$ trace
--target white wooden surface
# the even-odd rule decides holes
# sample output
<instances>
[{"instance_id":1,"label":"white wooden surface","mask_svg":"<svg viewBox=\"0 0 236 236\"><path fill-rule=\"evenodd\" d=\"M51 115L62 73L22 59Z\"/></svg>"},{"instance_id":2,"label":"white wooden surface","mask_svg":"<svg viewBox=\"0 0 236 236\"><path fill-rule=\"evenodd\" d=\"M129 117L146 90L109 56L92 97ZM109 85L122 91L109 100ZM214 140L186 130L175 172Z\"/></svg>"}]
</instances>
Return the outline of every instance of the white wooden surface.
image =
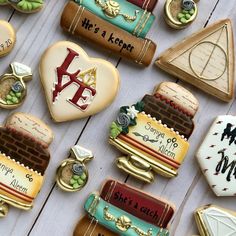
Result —
<instances>
[{"instance_id":1,"label":"white wooden surface","mask_svg":"<svg viewBox=\"0 0 236 236\"><path fill-rule=\"evenodd\" d=\"M34 72L34 80L28 84L29 93L24 105L17 110L31 113L42 119L51 126L55 134L55 139L51 147L52 158L46 174L46 181L36 201L32 211L26 212L11 208L8 217L0 220L0 236L24 236L28 235L35 236L67 236L71 235L78 220L84 213L82 207L85 200L89 193L98 189L105 178L112 177L128 183L153 194L161 196L173 202L178 207L172 223L171 236L186 236L198 233L193 216L193 212L197 207L205 204L212 203L236 210L235 198L219 198L215 197L200 171L194 156L195 152L205 133L215 116L223 114L235 114L236 108L235 100L228 104L223 103L212 97L185 83L178 82L193 92L200 102L200 109L195 119L196 128L190 140L191 145L190 150L177 178L169 180L159 176L152 185L145 185L119 171L114 165L115 157L121 153L107 143L109 125L116 116L119 106L132 104L142 98L145 93L151 93L155 85L163 81L176 81L174 78L162 72L153 65L143 68L122 59L119 63L119 58L101 50L95 46L81 40L77 40L62 32L59 26L60 15L67 0L46 0L46 6L44 10L35 15L26 15L20 14L7 7L0 7L0 18L11 22L17 31L17 43L12 53L6 57L0 59L0 73L4 73L8 68L8 64L14 61L18 61L31 66ZM69 40L79 43L91 57L100 57L108 60L118 67L121 77L121 85L120 92L114 103L106 110L90 118L82 120L60 124L56 124L51 121L39 79L38 66L40 56L47 47L58 40ZM199 4L200 13L193 25L182 31L175 31L167 27L163 19L163 10L164 0L160 0L154 13L157 17L153 27L148 36L158 45L157 55L184 37L199 29L219 19L230 18L236 26L236 0L201 0ZM87 148L93 150L96 159L89 164L90 178L88 185L80 192L72 194L60 191L55 185L54 181L56 168L61 161L66 158L69 148L77 142ZM9 113L5 110L0 110L0 123L4 122Z\"/></svg>"}]
</instances>

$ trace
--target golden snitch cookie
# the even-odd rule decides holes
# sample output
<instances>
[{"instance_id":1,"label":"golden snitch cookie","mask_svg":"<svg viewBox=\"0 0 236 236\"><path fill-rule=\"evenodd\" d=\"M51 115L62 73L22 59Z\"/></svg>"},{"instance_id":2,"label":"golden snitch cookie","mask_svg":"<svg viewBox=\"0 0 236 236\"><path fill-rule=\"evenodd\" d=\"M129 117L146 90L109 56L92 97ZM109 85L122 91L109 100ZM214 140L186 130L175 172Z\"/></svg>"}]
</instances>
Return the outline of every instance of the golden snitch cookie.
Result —
<instances>
[{"instance_id":1,"label":"golden snitch cookie","mask_svg":"<svg viewBox=\"0 0 236 236\"><path fill-rule=\"evenodd\" d=\"M14 29L12 25L6 21L2 20L0 20L0 57L1 57L5 56L11 52L15 44L16 40L16 34Z\"/></svg>"},{"instance_id":2,"label":"golden snitch cookie","mask_svg":"<svg viewBox=\"0 0 236 236\"><path fill-rule=\"evenodd\" d=\"M179 168L188 152L189 144L187 140L191 135L194 128L193 118L198 108L198 101L191 93L182 87L175 83L168 82L164 82L157 87L152 95L145 95L141 101L131 106L122 106L116 120L112 124L110 130L110 137L109 142L127 155L118 158L116 162L117 166L121 169L143 181L150 182L154 181L154 172L158 173L166 177L173 177L177 176Z\"/></svg>"},{"instance_id":3,"label":"golden snitch cookie","mask_svg":"<svg viewBox=\"0 0 236 236\"><path fill-rule=\"evenodd\" d=\"M9 5L13 7L16 10L23 13L34 13L40 11L43 7L44 4L44 0L0 0L0 6L3 5Z\"/></svg>"},{"instance_id":4,"label":"golden snitch cookie","mask_svg":"<svg viewBox=\"0 0 236 236\"><path fill-rule=\"evenodd\" d=\"M90 58L81 47L74 43L67 41L60 41L48 48L41 59L40 66L40 75L50 113L54 121L60 122L84 118L96 114L110 105L117 95L119 87L119 74L117 69L110 63L102 59L94 58Z\"/></svg>"},{"instance_id":5,"label":"golden snitch cookie","mask_svg":"<svg viewBox=\"0 0 236 236\"><path fill-rule=\"evenodd\" d=\"M33 207L33 203L39 192L42 186L45 172L49 163L50 155L48 148L53 139L53 134L50 128L44 123L42 121L31 115L23 113L15 113L8 118L4 126L0 127L0 200L1 198L0 207L0 216L4 217L8 213L7 204L25 210L29 210Z\"/></svg>"}]
</instances>

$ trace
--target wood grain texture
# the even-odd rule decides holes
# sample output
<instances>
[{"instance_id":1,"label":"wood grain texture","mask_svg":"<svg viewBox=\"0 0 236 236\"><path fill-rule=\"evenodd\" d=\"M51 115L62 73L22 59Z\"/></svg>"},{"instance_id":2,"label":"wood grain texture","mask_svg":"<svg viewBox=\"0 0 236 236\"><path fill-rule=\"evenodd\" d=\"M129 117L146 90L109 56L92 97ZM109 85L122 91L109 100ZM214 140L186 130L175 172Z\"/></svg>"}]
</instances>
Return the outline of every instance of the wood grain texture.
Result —
<instances>
[{"instance_id":1,"label":"wood grain texture","mask_svg":"<svg viewBox=\"0 0 236 236\"><path fill-rule=\"evenodd\" d=\"M0 7L0 19L10 20L17 32L17 42L13 51L7 56L0 59L0 73L8 71L8 65L14 60L31 66L35 77L28 84L29 93L24 104L16 111L28 112L40 118L50 125L55 134L55 139L50 148L52 155L51 161L46 173L46 180L31 212L25 212L11 208L8 217L0 220L0 236L38 236L51 235L62 236L71 235L80 217L84 214L83 205L89 193L99 189L105 178L112 177L130 184L143 190L167 199L175 204L177 208L171 227L171 236L188 236L199 234L193 216L193 212L197 207L211 202L236 211L235 198L218 198L214 196L199 168L194 156L196 151L211 123L217 115L229 114L235 114L236 106L235 98L229 105L221 102L186 83L178 81L173 77L163 72L154 65L144 68L112 55L83 40L78 40L62 32L59 26L60 15L67 0L46 0L45 10L33 15L25 15L18 13L7 7ZM175 81L191 91L198 99L200 103L200 108L195 118L196 128L190 139L190 149L185 161L181 167L177 178L171 180L158 176L155 182L150 185L145 185L119 171L114 164L115 160L121 153L108 144L108 127L115 118L120 106L134 103L139 100L147 93L151 94L155 86L163 81ZM121 77L121 85L120 92L115 101L108 109L92 117L87 119L59 124L55 124L51 120L39 79L38 70L38 65L41 55L47 47L58 40L70 40L77 43L85 49L89 56L105 58L118 67ZM159 46L155 58L163 51L190 34L217 20L229 17L232 21L235 30L236 20L236 0L226 0L199 1L199 18L188 28L181 31L170 29L165 23L163 17L164 0L160 0L154 12L157 18L148 36ZM87 165L91 174L88 184L81 192L72 194L60 191L55 185L55 172L62 159L66 159L69 148L77 142L86 148L93 150L96 159ZM10 111L0 110L0 123L4 122Z\"/></svg>"}]
</instances>

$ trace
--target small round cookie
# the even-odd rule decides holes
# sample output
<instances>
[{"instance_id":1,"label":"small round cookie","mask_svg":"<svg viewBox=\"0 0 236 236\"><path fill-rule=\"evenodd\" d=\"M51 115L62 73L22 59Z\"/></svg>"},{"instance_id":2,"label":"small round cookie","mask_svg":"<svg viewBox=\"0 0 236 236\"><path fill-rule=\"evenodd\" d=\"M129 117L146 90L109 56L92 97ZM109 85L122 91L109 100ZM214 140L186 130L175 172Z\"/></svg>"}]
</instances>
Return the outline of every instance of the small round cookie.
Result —
<instances>
[{"instance_id":1,"label":"small round cookie","mask_svg":"<svg viewBox=\"0 0 236 236\"><path fill-rule=\"evenodd\" d=\"M0 57L1 57L5 56L11 52L15 44L16 40L16 36L15 31L12 25L6 21L2 20L0 20Z\"/></svg>"},{"instance_id":2,"label":"small round cookie","mask_svg":"<svg viewBox=\"0 0 236 236\"><path fill-rule=\"evenodd\" d=\"M0 0L0 5L10 5L15 9L20 12L25 13L33 13L37 12L42 9L44 4L44 0Z\"/></svg>"},{"instance_id":3,"label":"small round cookie","mask_svg":"<svg viewBox=\"0 0 236 236\"><path fill-rule=\"evenodd\" d=\"M117 95L119 88L119 75L118 71L110 62L97 58L90 58L82 48L76 44L68 41L60 41L48 48L41 59L40 66L40 75L46 98L51 115L54 121L58 122L62 122L71 120L84 118L95 114L101 111L110 105Z\"/></svg>"}]
</instances>

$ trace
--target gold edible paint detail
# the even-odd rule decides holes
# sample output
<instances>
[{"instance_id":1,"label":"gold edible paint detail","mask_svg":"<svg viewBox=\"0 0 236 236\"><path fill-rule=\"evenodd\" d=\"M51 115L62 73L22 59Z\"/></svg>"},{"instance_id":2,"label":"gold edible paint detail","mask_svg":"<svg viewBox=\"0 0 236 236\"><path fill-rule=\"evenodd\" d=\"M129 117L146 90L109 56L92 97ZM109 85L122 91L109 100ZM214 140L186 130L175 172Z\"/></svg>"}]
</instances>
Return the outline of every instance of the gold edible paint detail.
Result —
<instances>
[{"instance_id":1,"label":"gold edible paint detail","mask_svg":"<svg viewBox=\"0 0 236 236\"><path fill-rule=\"evenodd\" d=\"M136 226L132 225L132 221L127 216L123 215L118 218L117 218L110 213L109 212L109 208L107 205L104 209L104 218L106 221L110 221L115 222L116 228L123 232L125 232L130 229L133 229L136 233L137 235L142 236L152 236L152 231L151 227L147 232L145 232Z\"/></svg>"},{"instance_id":2,"label":"gold edible paint detail","mask_svg":"<svg viewBox=\"0 0 236 236\"><path fill-rule=\"evenodd\" d=\"M137 19L137 15L139 12L139 10L135 10L134 15L135 16L130 16L126 14L119 12L121 11L119 3L113 0L107 0L104 2L101 0L94 0L96 4L100 7L104 13L108 18L114 18L120 15L121 16L123 17L125 21L129 22L133 22Z\"/></svg>"},{"instance_id":3,"label":"gold edible paint detail","mask_svg":"<svg viewBox=\"0 0 236 236\"><path fill-rule=\"evenodd\" d=\"M7 213L8 215L9 207L8 206L4 201L0 200L0 218L6 217Z\"/></svg>"},{"instance_id":4,"label":"gold edible paint detail","mask_svg":"<svg viewBox=\"0 0 236 236\"><path fill-rule=\"evenodd\" d=\"M82 72L78 75L78 79L86 85L95 89L96 88L97 78L96 79L97 75L97 68L93 67L95 68L92 68Z\"/></svg>"}]
</instances>

